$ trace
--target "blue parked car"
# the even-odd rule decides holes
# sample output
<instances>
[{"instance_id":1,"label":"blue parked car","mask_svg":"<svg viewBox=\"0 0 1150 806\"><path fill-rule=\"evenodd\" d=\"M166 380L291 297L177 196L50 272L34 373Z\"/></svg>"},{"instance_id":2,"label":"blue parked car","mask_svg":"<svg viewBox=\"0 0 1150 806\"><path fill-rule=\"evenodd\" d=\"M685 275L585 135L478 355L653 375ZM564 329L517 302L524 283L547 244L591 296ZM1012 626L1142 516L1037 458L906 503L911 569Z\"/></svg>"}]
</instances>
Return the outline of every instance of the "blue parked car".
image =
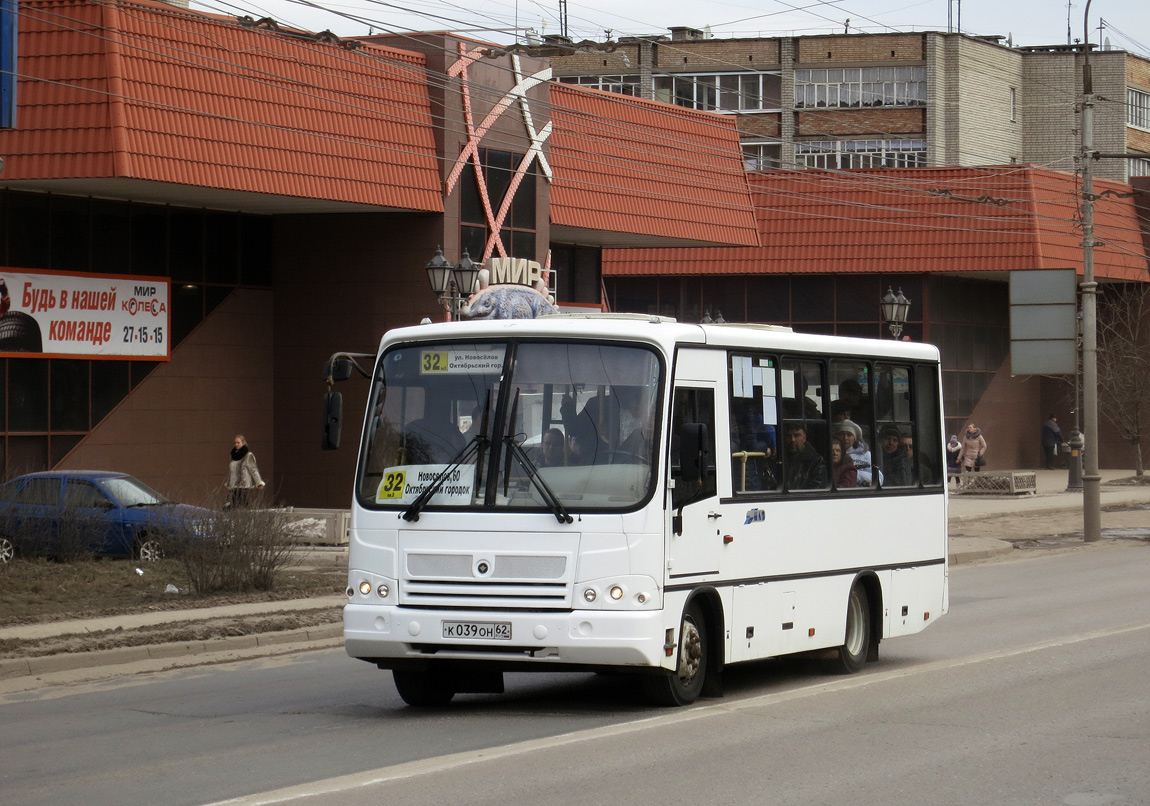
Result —
<instances>
[{"instance_id":1,"label":"blue parked car","mask_svg":"<svg viewBox=\"0 0 1150 806\"><path fill-rule=\"evenodd\" d=\"M107 471L52 471L27 474L0 485L0 562L9 562L18 547L31 547L36 553L55 554L67 548L107 555L122 555L150 562L162 557L163 538L174 533L202 535L209 526L214 513L210 510L173 502L129 474Z\"/></svg>"}]
</instances>

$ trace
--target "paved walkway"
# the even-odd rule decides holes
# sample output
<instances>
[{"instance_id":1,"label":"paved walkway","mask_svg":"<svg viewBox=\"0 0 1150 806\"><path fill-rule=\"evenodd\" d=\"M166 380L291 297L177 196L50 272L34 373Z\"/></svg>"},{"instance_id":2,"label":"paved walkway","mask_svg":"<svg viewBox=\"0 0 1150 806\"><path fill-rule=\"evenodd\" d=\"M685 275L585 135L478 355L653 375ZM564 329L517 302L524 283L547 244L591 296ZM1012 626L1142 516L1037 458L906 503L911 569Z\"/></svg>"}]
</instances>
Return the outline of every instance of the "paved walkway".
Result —
<instances>
[{"instance_id":1,"label":"paved walkway","mask_svg":"<svg viewBox=\"0 0 1150 806\"><path fill-rule=\"evenodd\" d=\"M49 656L40 658L0 660L0 680L144 661L157 663L154 668L195 665L211 660L243 658L341 645L343 639L339 623L278 634L241 636L215 641L201 641ZM30 639L118 629L130 630L157 624L343 606L343 595L322 598L245 604L175 611L155 611L117 616L0 628L0 639ZM1000 494L955 494L950 496L950 521L957 522L975 519L1082 510L1082 491L1067 492L1067 471L1037 471L1037 493L1020 496ZM950 542L950 563L958 565L1012 553L1013 545L1005 541L982 537L953 537ZM1106 482L1134 475L1128 471L1102 471L1101 503L1103 508L1118 505L1150 506L1150 485L1110 485ZM325 562L335 561L338 550L326 549Z\"/></svg>"},{"instance_id":2,"label":"paved walkway","mask_svg":"<svg viewBox=\"0 0 1150 806\"><path fill-rule=\"evenodd\" d=\"M991 516L1075 510L1082 511L1082 490L1067 491L1068 474L1066 470L1036 471L1037 493L1025 495L956 493L950 496L950 518L951 522ZM1101 470L1102 480L1100 497L1102 507L1131 504L1150 504L1150 485L1112 485L1107 482L1133 477L1132 471Z\"/></svg>"}]
</instances>

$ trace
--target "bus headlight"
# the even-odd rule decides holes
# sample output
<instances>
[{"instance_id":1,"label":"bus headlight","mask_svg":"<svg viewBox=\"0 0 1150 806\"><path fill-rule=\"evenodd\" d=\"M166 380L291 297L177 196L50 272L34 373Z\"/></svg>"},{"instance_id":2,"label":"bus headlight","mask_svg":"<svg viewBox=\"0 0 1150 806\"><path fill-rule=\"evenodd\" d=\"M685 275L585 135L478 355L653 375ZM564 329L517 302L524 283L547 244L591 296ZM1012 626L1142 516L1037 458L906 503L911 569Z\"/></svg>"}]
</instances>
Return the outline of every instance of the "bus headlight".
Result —
<instances>
[{"instance_id":1,"label":"bus headlight","mask_svg":"<svg viewBox=\"0 0 1150 806\"><path fill-rule=\"evenodd\" d=\"M620 575L579 581L577 589L573 593L574 604L585 609L618 611L632 609L654 610L661 607L662 599L658 584L653 578L637 575Z\"/></svg>"},{"instance_id":2,"label":"bus headlight","mask_svg":"<svg viewBox=\"0 0 1150 806\"><path fill-rule=\"evenodd\" d=\"M390 606L395 604L398 597L398 581L391 577L382 576L359 569L349 569L346 591L350 604L359 606L368 605Z\"/></svg>"}]
</instances>

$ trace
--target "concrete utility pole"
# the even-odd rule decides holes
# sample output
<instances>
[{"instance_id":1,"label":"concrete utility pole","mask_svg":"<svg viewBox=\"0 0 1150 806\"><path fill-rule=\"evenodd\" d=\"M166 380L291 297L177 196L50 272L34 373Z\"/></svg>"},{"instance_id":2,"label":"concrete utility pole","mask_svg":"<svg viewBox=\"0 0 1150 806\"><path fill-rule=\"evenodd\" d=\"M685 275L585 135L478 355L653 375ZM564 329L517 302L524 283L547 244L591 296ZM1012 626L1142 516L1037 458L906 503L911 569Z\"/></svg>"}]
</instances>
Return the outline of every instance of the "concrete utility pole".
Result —
<instances>
[{"instance_id":1,"label":"concrete utility pole","mask_svg":"<svg viewBox=\"0 0 1150 806\"><path fill-rule=\"evenodd\" d=\"M1098 157L1093 144L1093 123L1094 101L1090 60L1089 27L1089 11L1092 0L1087 0L1084 18L1082 127L1083 208L1082 219L1083 241L1083 280L1080 286L1082 298L1083 330L1083 418L1085 433L1083 488L1083 509L1084 541L1095 542L1101 540L1100 495L1100 480L1098 456L1097 289L1094 274L1094 221L1093 163Z\"/></svg>"}]
</instances>

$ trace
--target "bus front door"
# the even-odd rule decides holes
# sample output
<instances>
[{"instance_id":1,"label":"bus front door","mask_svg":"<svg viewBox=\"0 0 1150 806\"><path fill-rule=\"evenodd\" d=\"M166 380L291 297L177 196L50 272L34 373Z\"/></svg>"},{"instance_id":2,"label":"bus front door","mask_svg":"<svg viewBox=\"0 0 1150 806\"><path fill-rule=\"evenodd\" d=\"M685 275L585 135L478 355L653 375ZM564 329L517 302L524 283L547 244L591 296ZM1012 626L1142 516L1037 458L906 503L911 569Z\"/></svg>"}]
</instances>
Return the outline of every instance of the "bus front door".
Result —
<instances>
[{"instance_id":1,"label":"bus front door","mask_svg":"<svg viewBox=\"0 0 1150 806\"><path fill-rule=\"evenodd\" d=\"M718 573L723 537L716 478L715 385L701 386L677 386L673 400L671 447L671 477L674 484L671 493L671 509L668 513L667 571L669 583ZM685 456L682 431L686 426L703 435L700 445L690 445L693 455ZM696 472L684 472L683 462L696 463Z\"/></svg>"}]
</instances>

